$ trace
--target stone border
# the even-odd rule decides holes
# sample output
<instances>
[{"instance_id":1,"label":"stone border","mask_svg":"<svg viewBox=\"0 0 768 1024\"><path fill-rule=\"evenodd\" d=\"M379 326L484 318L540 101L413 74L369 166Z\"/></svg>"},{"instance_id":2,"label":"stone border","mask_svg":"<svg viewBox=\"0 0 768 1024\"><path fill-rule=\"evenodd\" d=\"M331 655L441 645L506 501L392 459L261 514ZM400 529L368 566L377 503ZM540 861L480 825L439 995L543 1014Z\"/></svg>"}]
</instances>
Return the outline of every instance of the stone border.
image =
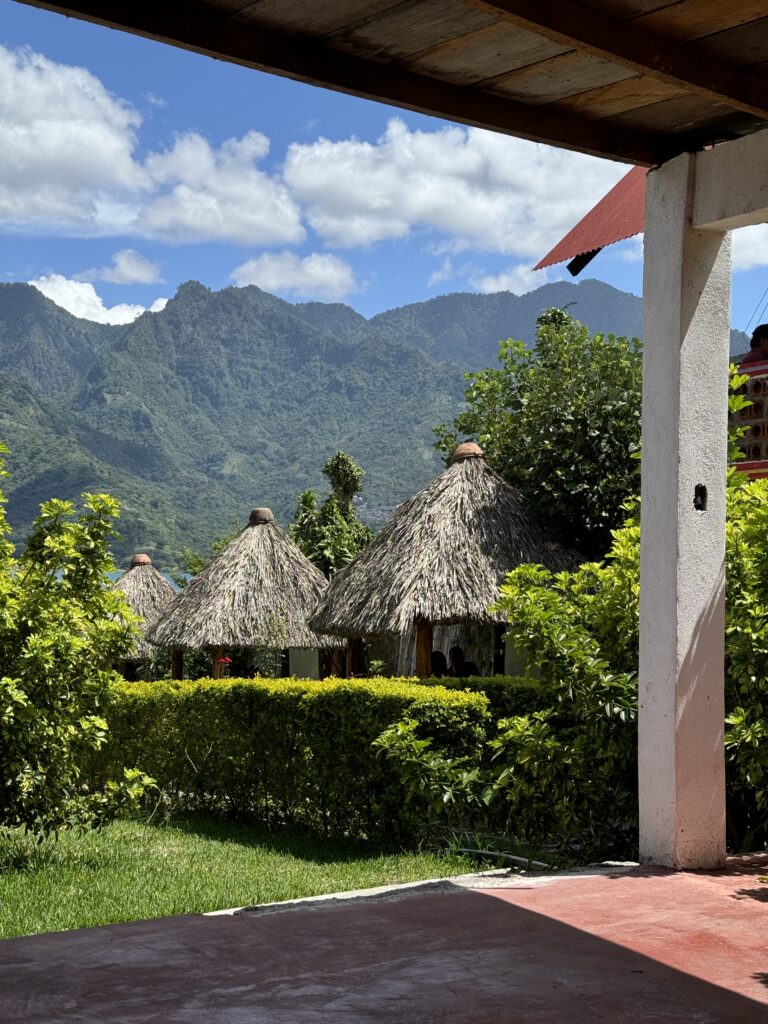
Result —
<instances>
[{"instance_id":1,"label":"stone border","mask_svg":"<svg viewBox=\"0 0 768 1024\"><path fill-rule=\"evenodd\" d=\"M268 915L302 909L320 909L366 901L392 901L404 898L411 894L443 894L466 889L489 888L511 888L521 885L546 885L557 881L577 878L631 873L640 870L637 862L605 862L598 865L556 872L542 872L511 871L505 868L454 876L354 890L208 912L204 916Z\"/></svg>"}]
</instances>

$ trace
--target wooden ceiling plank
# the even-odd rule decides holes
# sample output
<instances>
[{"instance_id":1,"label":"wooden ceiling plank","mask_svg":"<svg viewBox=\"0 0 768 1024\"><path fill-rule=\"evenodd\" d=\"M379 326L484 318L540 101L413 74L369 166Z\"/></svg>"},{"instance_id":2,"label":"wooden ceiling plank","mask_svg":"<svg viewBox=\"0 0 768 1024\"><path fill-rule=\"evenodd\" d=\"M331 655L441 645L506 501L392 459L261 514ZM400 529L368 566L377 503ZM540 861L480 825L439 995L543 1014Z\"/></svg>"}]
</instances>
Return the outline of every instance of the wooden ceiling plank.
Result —
<instances>
[{"instance_id":1,"label":"wooden ceiling plank","mask_svg":"<svg viewBox=\"0 0 768 1024\"><path fill-rule=\"evenodd\" d=\"M576 50L563 48L560 53L544 59L523 65L482 80L477 85L483 88L493 89L502 86L508 81L523 81L527 78L535 77L543 73L558 73L562 68L567 74L570 70L571 66L579 61L582 55Z\"/></svg>"},{"instance_id":2,"label":"wooden ceiling plank","mask_svg":"<svg viewBox=\"0 0 768 1024\"><path fill-rule=\"evenodd\" d=\"M417 11L421 0L389 0L389 2L384 6L346 21L332 32L327 33L324 38L328 39L340 33L345 34L363 30L372 24L391 16L398 18L410 11Z\"/></svg>"},{"instance_id":3,"label":"wooden ceiling plank","mask_svg":"<svg viewBox=\"0 0 768 1024\"><path fill-rule=\"evenodd\" d=\"M744 70L764 61L768 50L768 17L764 17L758 21L728 31L705 37L690 44L690 51L695 53L701 59L712 59L731 65L743 74Z\"/></svg>"},{"instance_id":4,"label":"wooden ceiling plank","mask_svg":"<svg viewBox=\"0 0 768 1024\"><path fill-rule=\"evenodd\" d=\"M315 0L256 0L238 13L237 18L245 22L256 22L263 27L284 30L286 25L300 20L304 34L314 36L328 35L354 23L390 10L397 5L398 0L334 0L334 4L320 3Z\"/></svg>"},{"instance_id":5,"label":"wooden ceiling plank","mask_svg":"<svg viewBox=\"0 0 768 1024\"><path fill-rule=\"evenodd\" d=\"M660 9L664 9L679 4L682 0L581 0L584 6L620 21L626 21Z\"/></svg>"},{"instance_id":6,"label":"wooden ceiling plank","mask_svg":"<svg viewBox=\"0 0 768 1024\"><path fill-rule=\"evenodd\" d=\"M411 0L368 20L362 25L345 28L325 37L325 42L331 47L362 57L399 61L434 45L449 41L474 30L498 23L498 19L486 12L475 10L453 0Z\"/></svg>"},{"instance_id":7,"label":"wooden ceiling plank","mask_svg":"<svg viewBox=\"0 0 768 1024\"><path fill-rule=\"evenodd\" d=\"M568 97L557 104L558 109L580 114L586 117L597 119L611 117L642 107L686 95L679 87L644 76L635 76L628 79Z\"/></svg>"},{"instance_id":8,"label":"wooden ceiling plank","mask_svg":"<svg viewBox=\"0 0 768 1024\"><path fill-rule=\"evenodd\" d=\"M690 92L762 118L768 118L768 96L763 82L738 73L735 69L698 56L650 32L606 17L576 3L563 3L558 0L460 0L473 9L494 12L507 21L527 30L539 32L551 39L666 82L679 85Z\"/></svg>"},{"instance_id":9,"label":"wooden ceiling plank","mask_svg":"<svg viewBox=\"0 0 768 1024\"><path fill-rule=\"evenodd\" d=\"M494 42L508 30L508 26L498 22L494 22L488 25L473 29L461 35L434 44L416 52L401 62L402 66L410 67L414 64L423 62L437 58L451 57L464 52L470 47Z\"/></svg>"},{"instance_id":10,"label":"wooden ceiling plank","mask_svg":"<svg viewBox=\"0 0 768 1024\"><path fill-rule=\"evenodd\" d=\"M471 125L626 162L651 166L670 155L663 141L641 132L621 129L554 110L544 110L521 103L442 82L391 66L377 64L327 48L311 38L278 33L232 20L216 18L188 8L182 16L164 6L142 0L113 0L106 10L102 0L81 0L65 5L36 0L20 0L33 6L77 17L241 65Z\"/></svg>"},{"instance_id":11,"label":"wooden ceiling plank","mask_svg":"<svg viewBox=\"0 0 768 1024\"><path fill-rule=\"evenodd\" d=\"M636 108L614 117L611 123L645 132L650 124L659 125L662 130L671 134L705 134L717 126L722 125L724 132L722 139L747 132L760 124L748 114L735 112L726 105L712 102L703 97L688 94L684 96ZM717 135L713 132L709 138L716 139Z\"/></svg>"},{"instance_id":12,"label":"wooden ceiling plank","mask_svg":"<svg viewBox=\"0 0 768 1024\"><path fill-rule=\"evenodd\" d=\"M537 64L522 68L518 72L501 76L501 80L493 84L482 82L482 88L487 88L498 94L536 104L553 103L590 89L612 84L637 76L630 70L577 51L570 52Z\"/></svg>"},{"instance_id":13,"label":"wooden ceiling plank","mask_svg":"<svg viewBox=\"0 0 768 1024\"><path fill-rule=\"evenodd\" d=\"M433 75L443 80L469 85L473 85L500 75L509 74L518 69L562 53L563 47L543 37L506 25L496 24L497 32L484 39L479 35L460 50L452 51L448 48L428 55L418 54L402 63L419 73Z\"/></svg>"},{"instance_id":14,"label":"wooden ceiling plank","mask_svg":"<svg viewBox=\"0 0 768 1024\"><path fill-rule=\"evenodd\" d=\"M764 17L766 12L766 0L728 0L728 4L720 0L682 0L670 6L633 18L631 24L672 39L688 42L745 25Z\"/></svg>"},{"instance_id":15,"label":"wooden ceiling plank","mask_svg":"<svg viewBox=\"0 0 768 1024\"><path fill-rule=\"evenodd\" d=\"M218 11L225 11L229 14L233 15L238 15L250 8L257 6L263 0L197 0L197 6L203 10L209 10L214 9Z\"/></svg>"}]
</instances>

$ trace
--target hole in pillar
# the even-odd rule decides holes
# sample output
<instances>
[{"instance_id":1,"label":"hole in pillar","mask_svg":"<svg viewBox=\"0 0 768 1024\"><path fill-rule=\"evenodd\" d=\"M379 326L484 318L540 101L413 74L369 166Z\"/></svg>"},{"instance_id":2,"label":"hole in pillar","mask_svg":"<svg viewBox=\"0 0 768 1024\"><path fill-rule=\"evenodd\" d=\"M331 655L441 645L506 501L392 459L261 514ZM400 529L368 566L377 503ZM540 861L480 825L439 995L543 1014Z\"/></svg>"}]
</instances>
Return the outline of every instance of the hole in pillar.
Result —
<instances>
[{"instance_id":1,"label":"hole in pillar","mask_svg":"<svg viewBox=\"0 0 768 1024\"><path fill-rule=\"evenodd\" d=\"M707 508L707 489L705 485L701 484L695 486L693 503L694 509L699 512L705 512Z\"/></svg>"}]
</instances>

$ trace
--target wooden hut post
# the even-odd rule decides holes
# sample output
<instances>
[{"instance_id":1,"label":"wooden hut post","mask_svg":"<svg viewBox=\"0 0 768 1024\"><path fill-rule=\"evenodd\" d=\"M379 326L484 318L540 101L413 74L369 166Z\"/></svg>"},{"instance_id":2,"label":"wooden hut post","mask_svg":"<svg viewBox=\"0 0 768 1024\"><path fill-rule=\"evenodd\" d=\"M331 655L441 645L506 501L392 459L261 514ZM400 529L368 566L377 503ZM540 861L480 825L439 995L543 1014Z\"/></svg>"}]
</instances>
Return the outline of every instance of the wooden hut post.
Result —
<instances>
[{"instance_id":1,"label":"wooden hut post","mask_svg":"<svg viewBox=\"0 0 768 1024\"><path fill-rule=\"evenodd\" d=\"M507 629L506 625L496 623L494 627L494 637L493 660L492 671L494 675L503 675L505 668L506 643L504 637Z\"/></svg>"},{"instance_id":2,"label":"wooden hut post","mask_svg":"<svg viewBox=\"0 0 768 1024\"><path fill-rule=\"evenodd\" d=\"M361 638L348 638L346 650L346 674L347 678L352 678L362 673L363 669L363 642Z\"/></svg>"},{"instance_id":3,"label":"wooden hut post","mask_svg":"<svg viewBox=\"0 0 768 1024\"><path fill-rule=\"evenodd\" d=\"M171 650L171 678L175 680L183 680L184 656L183 648L173 647Z\"/></svg>"},{"instance_id":4,"label":"wooden hut post","mask_svg":"<svg viewBox=\"0 0 768 1024\"><path fill-rule=\"evenodd\" d=\"M417 621L416 626L416 674L418 678L431 678L432 672L433 627L431 622L422 619Z\"/></svg>"},{"instance_id":5,"label":"wooden hut post","mask_svg":"<svg viewBox=\"0 0 768 1024\"><path fill-rule=\"evenodd\" d=\"M339 678L343 676L345 670L344 655L341 649L337 648L332 648L330 656L330 675Z\"/></svg>"},{"instance_id":6,"label":"wooden hut post","mask_svg":"<svg viewBox=\"0 0 768 1024\"><path fill-rule=\"evenodd\" d=\"M224 650L223 646L216 646L213 648L212 661L212 678L217 679L221 678L222 672L222 659L224 655Z\"/></svg>"}]
</instances>

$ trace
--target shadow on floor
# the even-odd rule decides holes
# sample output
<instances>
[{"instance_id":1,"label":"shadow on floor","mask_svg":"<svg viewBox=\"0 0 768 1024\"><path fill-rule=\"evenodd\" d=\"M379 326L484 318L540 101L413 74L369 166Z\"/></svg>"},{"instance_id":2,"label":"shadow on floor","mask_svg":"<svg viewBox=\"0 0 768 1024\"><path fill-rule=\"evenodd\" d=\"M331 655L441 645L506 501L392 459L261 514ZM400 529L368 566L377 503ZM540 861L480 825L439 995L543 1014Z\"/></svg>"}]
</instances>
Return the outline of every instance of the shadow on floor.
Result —
<instances>
[{"instance_id":1,"label":"shadow on floor","mask_svg":"<svg viewBox=\"0 0 768 1024\"><path fill-rule=\"evenodd\" d=\"M10 940L0 943L0 1019L6 1024L155 1024L378 1024L383 1021L406 1024L576 1024L609 1021L624 1024L668 1024L700 1020L712 1024L766 1024L767 1006L738 992L740 978L734 977L734 990L713 984L628 948L626 940L611 941L520 905L531 893L499 898L492 893L454 888L441 893L412 893L395 898L317 907L270 915L190 916ZM568 906L571 881L553 882L546 896ZM683 928L677 936L667 920L659 924L669 949L687 941ZM743 913L744 904L729 904L734 913ZM608 903L599 911L609 918L613 911ZM675 913L661 898L661 912Z\"/></svg>"}]
</instances>

